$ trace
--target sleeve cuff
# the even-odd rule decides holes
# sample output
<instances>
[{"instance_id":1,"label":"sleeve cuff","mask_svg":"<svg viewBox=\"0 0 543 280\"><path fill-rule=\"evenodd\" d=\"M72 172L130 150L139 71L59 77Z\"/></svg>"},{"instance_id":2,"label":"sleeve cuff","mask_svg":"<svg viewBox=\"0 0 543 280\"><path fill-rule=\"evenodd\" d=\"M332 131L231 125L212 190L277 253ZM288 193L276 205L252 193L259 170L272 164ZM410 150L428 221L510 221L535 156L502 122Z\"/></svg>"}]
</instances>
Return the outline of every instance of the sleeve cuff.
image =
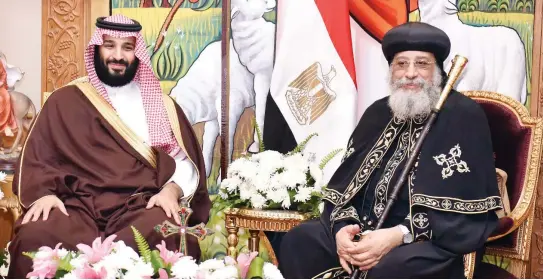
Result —
<instances>
[{"instance_id":1,"label":"sleeve cuff","mask_svg":"<svg viewBox=\"0 0 543 280\"><path fill-rule=\"evenodd\" d=\"M409 229L411 229L411 222L409 218L409 216L407 216L400 225L402 225Z\"/></svg>"},{"instance_id":2,"label":"sleeve cuff","mask_svg":"<svg viewBox=\"0 0 543 280\"><path fill-rule=\"evenodd\" d=\"M179 158L175 158L176 165L176 169L170 180L166 183L173 182L178 185L181 189L183 193L183 198L190 196L194 193L197 187L197 174L194 167L188 158L186 157L181 159Z\"/></svg>"},{"instance_id":3,"label":"sleeve cuff","mask_svg":"<svg viewBox=\"0 0 543 280\"><path fill-rule=\"evenodd\" d=\"M334 224L333 229L333 237L335 240L335 237L338 231L342 228L349 225L357 223L355 221L349 220L341 220Z\"/></svg>"}]
</instances>

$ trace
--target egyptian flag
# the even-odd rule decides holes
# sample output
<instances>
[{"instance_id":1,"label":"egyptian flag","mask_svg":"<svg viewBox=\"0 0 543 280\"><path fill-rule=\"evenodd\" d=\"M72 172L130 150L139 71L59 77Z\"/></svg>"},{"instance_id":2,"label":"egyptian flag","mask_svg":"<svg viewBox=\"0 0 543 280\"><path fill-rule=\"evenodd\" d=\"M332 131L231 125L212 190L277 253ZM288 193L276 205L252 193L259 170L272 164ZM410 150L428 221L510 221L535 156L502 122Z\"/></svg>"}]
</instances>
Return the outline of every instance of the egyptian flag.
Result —
<instances>
[{"instance_id":1,"label":"egyptian flag","mask_svg":"<svg viewBox=\"0 0 543 280\"><path fill-rule=\"evenodd\" d=\"M351 38L349 13L347 0L332 1L326 0L278 0L277 10L276 41L275 63L270 86L270 95L277 108L266 107L264 130L264 148L286 152L313 133L319 134L306 145L305 151L314 153L318 161L335 149L344 149L356 123L356 90L355 71ZM295 141L284 142L287 131L276 135L274 123L282 115L287 125L281 129L290 130ZM329 162L325 170L325 181L329 178L340 164L342 153ZM274 142L288 145L279 149Z\"/></svg>"},{"instance_id":2,"label":"egyptian flag","mask_svg":"<svg viewBox=\"0 0 543 280\"><path fill-rule=\"evenodd\" d=\"M277 12L275 64L266 105L264 129L264 144L266 149L288 152L312 133L319 134L308 143L306 151L315 152L318 161L334 149L344 149L351 134L365 108L387 91L383 85L386 77L379 73L371 72L372 64L376 67L389 68L380 48L380 42L385 33L393 27L407 21L408 0L377 1L373 0L278 0ZM325 170L325 180L328 180L340 163L344 151L329 162Z\"/></svg>"}]
</instances>

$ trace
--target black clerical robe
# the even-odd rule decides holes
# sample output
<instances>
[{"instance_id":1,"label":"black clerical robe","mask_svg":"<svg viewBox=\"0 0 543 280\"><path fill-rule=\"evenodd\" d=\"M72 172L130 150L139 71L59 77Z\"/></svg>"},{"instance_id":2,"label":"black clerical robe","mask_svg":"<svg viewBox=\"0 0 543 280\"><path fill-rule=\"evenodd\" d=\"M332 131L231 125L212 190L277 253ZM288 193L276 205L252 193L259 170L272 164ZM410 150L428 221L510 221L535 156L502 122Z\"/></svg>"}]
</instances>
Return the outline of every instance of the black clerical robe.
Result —
<instances>
[{"instance_id":1,"label":"black clerical robe","mask_svg":"<svg viewBox=\"0 0 543 280\"><path fill-rule=\"evenodd\" d=\"M95 238L117 235L116 241L123 240L127 245L137 249L131 226L135 227L146 239L152 249L164 239L169 250L179 250L180 236L175 234L165 238L154 230L154 226L168 220L175 224L174 218L168 218L161 207L145 208L150 198L159 192L175 171L175 160L160 149L156 149L145 144L117 115L113 108L99 95L85 77L56 91L49 97L32 128L21 155L14 177L13 190L18 196L21 205L26 212L34 202L46 195L56 195L64 204L69 216L65 215L55 208L50 213L48 219L22 224L23 215L16 222L14 236L9 247L11 261L8 278L25 278L32 269L32 260L21 253L36 251L42 246L54 247L59 242L65 249L77 251L76 245L81 243L90 245ZM194 193L187 198L194 212L188 222L190 226L207 222L211 204L207 190L204 163L199 144L190 124L181 109L170 97L165 95L164 102L169 120L176 139L198 172L198 186ZM187 239L188 254L197 259L201 256L197 239L189 235Z\"/></svg>"},{"instance_id":2,"label":"black clerical robe","mask_svg":"<svg viewBox=\"0 0 543 280\"><path fill-rule=\"evenodd\" d=\"M497 224L497 217L494 211L502 207L496 180L490 132L484 111L473 100L453 90L423 144L421 151L396 202L384 223L383 228L393 227L399 224L405 225L412 233L415 241L393 249L367 274L367 278L432 278L463 277L463 255L481 249ZM402 121L393 117L387 103L388 97L376 102L367 109L351 137L342 163L330 180L325 197L325 208L320 220L305 223L290 231L283 239L279 262L280 268L286 278L337 277L346 276L339 263L334 235L347 224L359 224L363 230L373 230L381 216L390 194L424 126L425 118Z\"/></svg>"}]
</instances>

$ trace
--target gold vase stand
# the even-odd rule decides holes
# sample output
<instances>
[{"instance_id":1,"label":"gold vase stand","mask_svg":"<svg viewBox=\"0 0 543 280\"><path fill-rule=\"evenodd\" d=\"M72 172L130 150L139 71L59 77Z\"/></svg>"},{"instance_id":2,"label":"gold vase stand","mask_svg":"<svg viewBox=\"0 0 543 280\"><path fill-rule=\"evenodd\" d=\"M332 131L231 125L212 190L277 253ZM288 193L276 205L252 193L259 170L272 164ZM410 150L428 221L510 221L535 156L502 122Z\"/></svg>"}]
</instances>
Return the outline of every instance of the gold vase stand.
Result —
<instances>
[{"instance_id":1,"label":"gold vase stand","mask_svg":"<svg viewBox=\"0 0 543 280\"><path fill-rule=\"evenodd\" d=\"M243 228L248 230L250 235L248 245L250 252L259 252L260 236L264 231L281 232L286 232L298 225L302 222L310 218L310 214L302 214L296 211L278 210L262 210L243 208L231 208L224 211L225 215L225 227L228 233L227 241L228 245L227 254L233 258L237 258L237 247L239 239L238 234L239 228ZM267 242L266 246L269 252L269 256L272 262L277 266L277 258L266 237Z\"/></svg>"}]
</instances>

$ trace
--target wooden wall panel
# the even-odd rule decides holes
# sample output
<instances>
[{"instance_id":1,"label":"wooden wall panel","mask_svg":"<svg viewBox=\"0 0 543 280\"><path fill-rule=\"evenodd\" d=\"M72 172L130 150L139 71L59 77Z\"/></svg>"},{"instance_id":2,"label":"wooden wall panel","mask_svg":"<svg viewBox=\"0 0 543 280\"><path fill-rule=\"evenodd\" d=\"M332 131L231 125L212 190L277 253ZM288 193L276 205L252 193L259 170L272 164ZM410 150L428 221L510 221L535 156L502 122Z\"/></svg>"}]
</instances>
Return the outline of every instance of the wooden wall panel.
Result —
<instances>
[{"instance_id":1,"label":"wooden wall panel","mask_svg":"<svg viewBox=\"0 0 543 280\"><path fill-rule=\"evenodd\" d=\"M91 1L79 0L43 0L42 5L42 51L43 55L42 60L42 92L48 91L52 91L62 86L85 73L84 66L83 55L89 33L88 25L90 17L90 5Z\"/></svg>"},{"instance_id":2,"label":"wooden wall panel","mask_svg":"<svg viewBox=\"0 0 543 280\"><path fill-rule=\"evenodd\" d=\"M42 60L42 92L50 92L64 85L74 79L87 74L84 65L84 52L95 27L94 23L98 16L107 16L109 13L109 0L43 0L42 5L42 51L43 55Z\"/></svg>"}]
</instances>

